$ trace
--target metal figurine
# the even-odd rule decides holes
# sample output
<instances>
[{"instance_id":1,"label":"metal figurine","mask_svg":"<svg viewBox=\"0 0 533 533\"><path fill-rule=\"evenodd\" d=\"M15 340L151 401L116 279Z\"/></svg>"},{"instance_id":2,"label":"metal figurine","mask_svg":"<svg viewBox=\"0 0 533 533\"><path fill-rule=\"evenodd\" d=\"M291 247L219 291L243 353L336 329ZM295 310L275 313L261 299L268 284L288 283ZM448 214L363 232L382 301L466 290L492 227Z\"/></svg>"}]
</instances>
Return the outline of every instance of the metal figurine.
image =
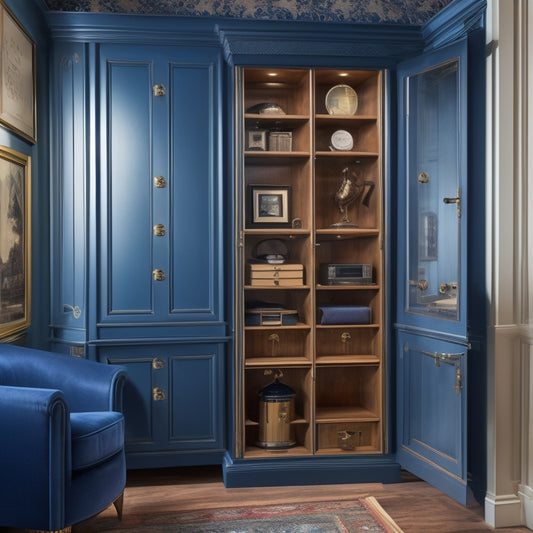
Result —
<instances>
[{"instance_id":1,"label":"metal figurine","mask_svg":"<svg viewBox=\"0 0 533 533\"><path fill-rule=\"evenodd\" d=\"M342 183L336 192L334 198L337 206L342 215L342 221L333 224L329 227L340 228L354 228L358 226L350 221L348 214L349 209L363 193L366 187L369 187L361 203L366 207L368 207L370 199L375 187L375 183L370 180L363 180L359 171L354 169L350 171L350 167L346 167L342 170L343 178Z\"/></svg>"}]
</instances>

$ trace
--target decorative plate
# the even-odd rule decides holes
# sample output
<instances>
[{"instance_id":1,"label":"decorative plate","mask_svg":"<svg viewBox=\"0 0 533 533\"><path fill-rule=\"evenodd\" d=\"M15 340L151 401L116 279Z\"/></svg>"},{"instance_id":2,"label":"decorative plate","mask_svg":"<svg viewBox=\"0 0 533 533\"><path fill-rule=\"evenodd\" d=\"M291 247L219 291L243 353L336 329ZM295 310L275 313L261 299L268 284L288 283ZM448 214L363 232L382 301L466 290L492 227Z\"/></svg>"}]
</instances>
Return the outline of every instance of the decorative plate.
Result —
<instances>
[{"instance_id":1,"label":"decorative plate","mask_svg":"<svg viewBox=\"0 0 533 533\"><path fill-rule=\"evenodd\" d=\"M333 150L348 151L353 148L353 137L348 131L344 130L337 130L332 134L331 139L331 146Z\"/></svg>"},{"instance_id":2,"label":"decorative plate","mask_svg":"<svg viewBox=\"0 0 533 533\"><path fill-rule=\"evenodd\" d=\"M327 93L325 101L327 112L331 115L353 115L356 113L358 105L358 96L353 88L344 84L333 86Z\"/></svg>"}]
</instances>

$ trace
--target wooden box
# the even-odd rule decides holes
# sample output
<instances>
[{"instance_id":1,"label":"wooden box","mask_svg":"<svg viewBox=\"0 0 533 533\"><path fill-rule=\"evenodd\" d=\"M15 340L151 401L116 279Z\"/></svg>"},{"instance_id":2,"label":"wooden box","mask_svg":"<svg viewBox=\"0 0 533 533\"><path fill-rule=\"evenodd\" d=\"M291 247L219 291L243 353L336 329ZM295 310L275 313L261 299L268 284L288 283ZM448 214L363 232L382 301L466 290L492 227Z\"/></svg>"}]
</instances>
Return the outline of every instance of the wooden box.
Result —
<instances>
[{"instance_id":1,"label":"wooden box","mask_svg":"<svg viewBox=\"0 0 533 533\"><path fill-rule=\"evenodd\" d=\"M277 287L291 287L303 285L303 264L248 264L248 284L252 286Z\"/></svg>"}]
</instances>

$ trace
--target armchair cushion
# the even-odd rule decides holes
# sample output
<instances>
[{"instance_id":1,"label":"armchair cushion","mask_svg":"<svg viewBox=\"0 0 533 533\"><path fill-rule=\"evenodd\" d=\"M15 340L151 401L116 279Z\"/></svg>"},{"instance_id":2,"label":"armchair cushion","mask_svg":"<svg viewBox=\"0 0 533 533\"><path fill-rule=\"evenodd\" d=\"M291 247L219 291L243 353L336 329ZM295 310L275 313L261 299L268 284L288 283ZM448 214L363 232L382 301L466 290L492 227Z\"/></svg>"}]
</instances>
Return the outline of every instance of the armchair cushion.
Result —
<instances>
[{"instance_id":1,"label":"armchair cushion","mask_svg":"<svg viewBox=\"0 0 533 533\"><path fill-rule=\"evenodd\" d=\"M113 411L105 412L91 412L71 413L70 418L71 425L72 461L72 471L88 468L100 464L121 451L124 445L124 419L121 413Z\"/></svg>"}]
</instances>

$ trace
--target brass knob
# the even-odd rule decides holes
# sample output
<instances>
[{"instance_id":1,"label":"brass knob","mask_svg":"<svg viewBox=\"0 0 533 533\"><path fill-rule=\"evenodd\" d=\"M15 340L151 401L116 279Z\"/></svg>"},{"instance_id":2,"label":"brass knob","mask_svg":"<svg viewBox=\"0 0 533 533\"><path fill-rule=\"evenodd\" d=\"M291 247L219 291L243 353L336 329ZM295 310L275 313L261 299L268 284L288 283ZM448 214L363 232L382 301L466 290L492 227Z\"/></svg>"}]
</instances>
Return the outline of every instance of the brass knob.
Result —
<instances>
[{"instance_id":1,"label":"brass knob","mask_svg":"<svg viewBox=\"0 0 533 533\"><path fill-rule=\"evenodd\" d=\"M155 237L156 236L165 236L166 232L166 228L165 228L164 224L158 224L153 227Z\"/></svg>"},{"instance_id":2,"label":"brass knob","mask_svg":"<svg viewBox=\"0 0 533 533\"><path fill-rule=\"evenodd\" d=\"M153 279L156 281L161 281L165 280L165 273L163 270L159 269L154 269L153 272Z\"/></svg>"},{"instance_id":3,"label":"brass knob","mask_svg":"<svg viewBox=\"0 0 533 533\"><path fill-rule=\"evenodd\" d=\"M166 186L166 179L162 176L155 176L154 179L154 184L156 188L165 188Z\"/></svg>"},{"instance_id":4,"label":"brass knob","mask_svg":"<svg viewBox=\"0 0 533 533\"><path fill-rule=\"evenodd\" d=\"M158 370L164 368L165 365L163 360L159 358L154 358L152 362L152 367L153 369Z\"/></svg>"},{"instance_id":5,"label":"brass knob","mask_svg":"<svg viewBox=\"0 0 533 533\"><path fill-rule=\"evenodd\" d=\"M155 84L153 87L153 95L157 97L164 96L166 95L166 90L164 85L160 84Z\"/></svg>"},{"instance_id":6,"label":"brass knob","mask_svg":"<svg viewBox=\"0 0 533 533\"><path fill-rule=\"evenodd\" d=\"M152 391L152 396L154 401L162 401L166 399L166 395L165 391L162 388L158 387L154 387Z\"/></svg>"}]
</instances>

